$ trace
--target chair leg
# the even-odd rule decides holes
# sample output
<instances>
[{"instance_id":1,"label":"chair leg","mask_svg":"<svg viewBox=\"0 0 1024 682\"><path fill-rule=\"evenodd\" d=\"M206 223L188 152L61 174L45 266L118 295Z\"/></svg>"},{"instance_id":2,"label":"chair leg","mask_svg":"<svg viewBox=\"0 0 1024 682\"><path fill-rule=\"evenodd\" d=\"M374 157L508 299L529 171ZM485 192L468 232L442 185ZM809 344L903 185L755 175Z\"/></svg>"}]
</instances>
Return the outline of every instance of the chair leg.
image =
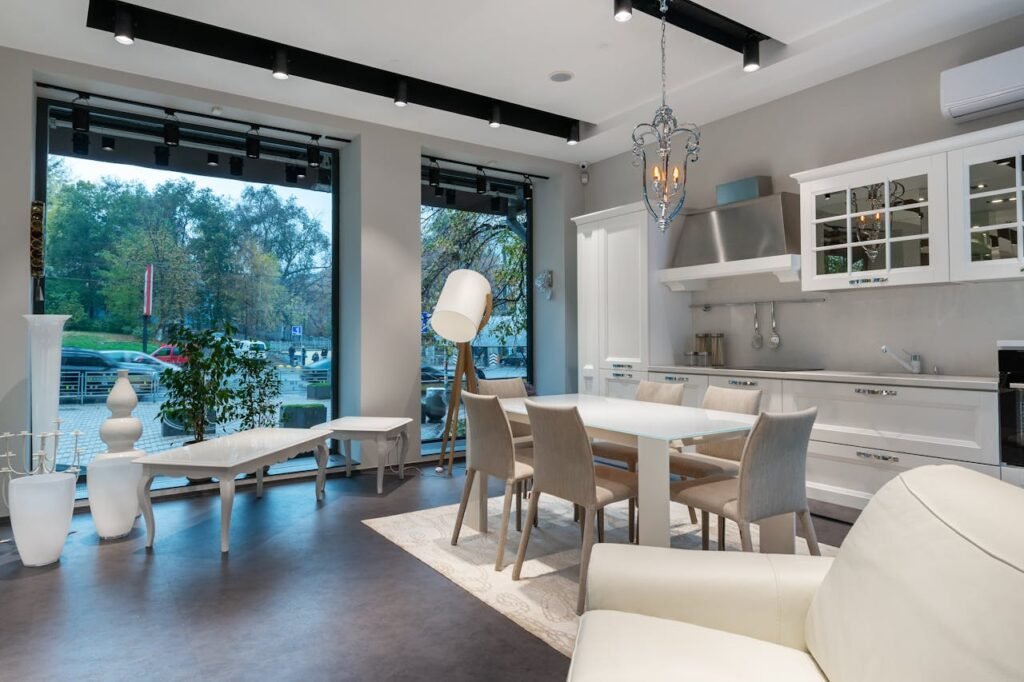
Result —
<instances>
[{"instance_id":1,"label":"chair leg","mask_svg":"<svg viewBox=\"0 0 1024 682\"><path fill-rule=\"evenodd\" d=\"M710 516L709 511L701 510L701 534L702 550L707 551L709 548L709 520Z\"/></svg>"},{"instance_id":2,"label":"chair leg","mask_svg":"<svg viewBox=\"0 0 1024 682\"><path fill-rule=\"evenodd\" d=\"M604 508L597 510L597 542L602 543L604 542Z\"/></svg>"},{"instance_id":3,"label":"chair leg","mask_svg":"<svg viewBox=\"0 0 1024 682\"><path fill-rule=\"evenodd\" d=\"M466 479L453 533L451 542L452 546L457 544L464 518L476 472L476 470L471 468L467 468L466 475Z\"/></svg>"},{"instance_id":4,"label":"chair leg","mask_svg":"<svg viewBox=\"0 0 1024 682\"><path fill-rule=\"evenodd\" d=\"M581 521L580 514L580 506L574 503L573 517L573 521L578 523Z\"/></svg>"},{"instance_id":5,"label":"chair leg","mask_svg":"<svg viewBox=\"0 0 1024 682\"><path fill-rule=\"evenodd\" d=\"M725 541L726 525L727 519L723 516L717 516L718 526L718 550L724 551L726 543Z\"/></svg>"},{"instance_id":6,"label":"chair leg","mask_svg":"<svg viewBox=\"0 0 1024 682\"><path fill-rule=\"evenodd\" d=\"M525 481L520 481L515 484L516 490L516 530L521 533L522 530L522 502L525 485Z\"/></svg>"},{"instance_id":7,"label":"chair leg","mask_svg":"<svg viewBox=\"0 0 1024 682\"><path fill-rule=\"evenodd\" d=\"M595 509L591 507L586 509L583 527L585 528L581 558L579 585L577 609L577 614L582 615L585 606L586 586L591 551L593 546L595 518L597 514Z\"/></svg>"},{"instance_id":8,"label":"chair leg","mask_svg":"<svg viewBox=\"0 0 1024 682\"><path fill-rule=\"evenodd\" d=\"M499 532L497 555L495 565L495 571L502 571L503 565L509 525L512 501L516 485L514 481L507 481L502 513L501 526Z\"/></svg>"},{"instance_id":9,"label":"chair leg","mask_svg":"<svg viewBox=\"0 0 1024 682\"><path fill-rule=\"evenodd\" d=\"M526 524L522 533L512 576L512 580L519 580L527 546L537 511L540 494L538 490L532 489L527 514Z\"/></svg>"},{"instance_id":10,"label":"chair leg","mask_svg":"<svg viewBox=\"0 0 1024 682\"><path fill-rule=\"evenodd\" d=\"M535 529L539 526L539 513L533 517L533 522L532 524ZM533 492L533 486L534 482L531 478L531 484L529 494L527 495L532 496Z\"/></svg>"},{"instance_id":11,"label":"chair leg","mask_svg":"<svg viewBox=\"0 0 1024 682\"><path fill-rule=\"evenodd\" d=\"M628 540L630 544L634 544L636 537L635 529L636 521L635 517L636 505L636 498L630 498L628 501Z\"/></svg>"},{"instance_id":12,"label":"chair leg","mask_svg":"<svg viewBox=\"0 0 1024 682\"><path fill-rule=\"evenodd\" d=\"M697 519L695 511L692 506L687 506L688 510L691 524L697 524Z\"/></svg>"},{"instance_id":13,"label":"chair leg","mask_svg":"<svg viewBox=\"0 0 1024 682\"><path fill-rule=\"evenodd\" d=\"M811 515L809 510L803 510L799 515L802 525L810 554L816 556L821 555L816 537L816 533L813 524Z\"/></svg>"},{"instance_id":14,"label":"chair leg","mask_svg":"<svg viewBox=\"0 0 1024 682\"><path fill-rule=\"evenodd\" d=\"M743 521L738 522L741 539L742 550L745 552L753 552L751 533L749 522Z\"/></svg>"}]
</instances>

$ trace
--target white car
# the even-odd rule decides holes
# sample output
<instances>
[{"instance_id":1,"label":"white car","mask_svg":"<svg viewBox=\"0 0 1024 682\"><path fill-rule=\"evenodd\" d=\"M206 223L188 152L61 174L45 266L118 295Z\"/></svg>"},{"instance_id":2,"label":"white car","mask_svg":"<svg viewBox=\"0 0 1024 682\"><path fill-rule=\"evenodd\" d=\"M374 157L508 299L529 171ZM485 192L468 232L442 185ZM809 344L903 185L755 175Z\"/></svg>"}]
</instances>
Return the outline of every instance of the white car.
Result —
<instances>
[{"instance_id":1,"label":"white car","mask_svg":"<svg viewBox=\"0 0 1024 682\"><path fill-rule=\"evenodd\" d=\"M267 350L265 342L250 340L234 340L233 342L236 354L243 356L252 357L263 359L267 359Z\"/></svg>"}]
</instances>

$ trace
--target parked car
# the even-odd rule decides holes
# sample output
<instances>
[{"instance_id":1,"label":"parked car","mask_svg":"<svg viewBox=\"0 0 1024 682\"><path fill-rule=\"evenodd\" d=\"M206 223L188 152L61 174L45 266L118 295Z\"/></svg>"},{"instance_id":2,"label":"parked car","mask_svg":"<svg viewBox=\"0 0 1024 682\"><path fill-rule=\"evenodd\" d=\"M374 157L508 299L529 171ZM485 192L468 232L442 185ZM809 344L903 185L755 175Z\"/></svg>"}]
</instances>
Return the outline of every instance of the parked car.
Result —
<instances>
[{"instance_id":1,"label":"parked car","mask_svg":"<svg viewBox=\"0 0 1024 682\"><path fill-rule=\"evenodd\" d=\"M329 381L331 376L332 361L331 357L317 362L310 363L304 366L301 371L301 380L307 383L313 383Z\"/></svg>"},{"instance_id":2,"label":"parked car","mask_svg":"<svg viewBox=\"0 0 1024 682\"><path fill-rule=\"evenodd\" d=\"M526 359L524 354L518 353L514 353L502 358L500 364L507 367L526 367Z\"/></svg>"},{"instance_id":3,"label":"parked car","mask_svg":"<svg viewBox=\"0 0 1024 682\"><path fill-rule=\"evenodd\" d=\"M82 400L91 398L104 399L116 380L117 370L128 370L130 379L139 395L153 394L158 384L160 371L137 363L127 363L119 362L100 352L70 347L62 349L61 366L61 384L60 393L62 398L75 398Z\"/></svg>"},{"instance_id":4,"label":"parked car","mask_svg":"<svg viewBox=\"0 0 1024 682\"><path fill-rule=\"evenodd\" d=\"M175 370L180 369L180 366L163 361L140 351L118 350L99 351L104 355L121 364L127 365L131 368L142 367L160 372L169 368Z\"/></svg>"},{"instance_id":5,"label":"parked car","mask_svg":"<svg viewBox=\"0 0 1024 682\"><path fill-rule=\"evenodd\" d=\"M186 356L179 354L178 349L174 346L168 344L164 344L150 355L158 360L167 363L177 365L182 365L187 364L188 360Z\"/></svg>"},{"instance_id":6,"label":"parked car","mask_svg":"<svg viewBox=\"0 0 1024 682\"><path fill-rule=\"evenodd\" d=\"M260 359L267 359L267 348L265 342L250 340L233 340L233 346L237 355L253 357Z\"/></svg>"}]
</instances>

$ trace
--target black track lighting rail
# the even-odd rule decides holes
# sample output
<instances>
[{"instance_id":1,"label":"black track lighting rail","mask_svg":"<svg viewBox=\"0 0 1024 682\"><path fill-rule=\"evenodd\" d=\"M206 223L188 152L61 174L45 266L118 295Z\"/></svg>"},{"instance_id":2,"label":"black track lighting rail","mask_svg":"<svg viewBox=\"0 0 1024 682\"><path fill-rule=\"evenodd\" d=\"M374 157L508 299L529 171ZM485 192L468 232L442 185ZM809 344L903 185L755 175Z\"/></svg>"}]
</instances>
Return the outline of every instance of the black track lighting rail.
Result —
<instances>
[{"instance_id":1,"label":"black track lighting rail","mask_svg":"<svg viewBox=\"0 0 1024 682\"><path fill-rule=\"evenodd\" d=\"M280 43L270 40L116 0L90 0L86 24L90 28L114 33L116 18L126 12L130 13L135 40L143 40L269 70L274 67L275 56L282 47L286 51L288 75L364 92L394 100L402 82L407 102L489 121L491 121L495 106L499 108L501 124L567 139L575 119L412 77Z\"/></svg>"},{"instance_id":2,"label":"black track lighting rail","mask_svg":"<svg viewBox=\"0 0 1024 682\"><path fill-rule=\"evenodd\" d=\"M421 158L431 163L437 162L457 165L483 171L488 174L493 173L500 173L512 175L522 178L545 180L551 179L548 176L491 166L484 164L473 163L440 157L435 155L424 154Z\"/></svg>"},{"instance_id":3,"label":"black track lighting rail","mask_svg":"<svg viewBox=\"0 0 1024 682\"><path fill-rule=\"evenodd\" d=\"M671 0L668 5L668 11L666 17L668 23L682 29L742 54L749 41L755 43L769 39L769 37L743 24L704 7L690 0ZM660 0L632 0L633 9L660 19Z\"/></svg>"}]
</instances>

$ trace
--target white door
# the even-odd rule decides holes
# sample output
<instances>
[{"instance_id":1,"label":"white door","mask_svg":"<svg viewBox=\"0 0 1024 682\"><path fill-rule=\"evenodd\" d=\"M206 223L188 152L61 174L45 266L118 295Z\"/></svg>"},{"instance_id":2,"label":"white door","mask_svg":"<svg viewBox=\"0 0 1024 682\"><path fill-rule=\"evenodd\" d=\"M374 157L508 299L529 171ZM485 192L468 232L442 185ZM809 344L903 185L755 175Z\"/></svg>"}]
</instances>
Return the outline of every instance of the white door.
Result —
<instances>
[{"instance_id":1,"label":"white door","mask_svg":"<svg viewBox=\"0 0 1024 682\"><path fill-rule=\"evenodd\" d=\"M600 395L608 397L635 400L637 390L641 381L647 378L646 373L630 371L606 370L600 370Z\"/></svg>"},{"instance_id":2,"label":"white door","mask_svg":"<svg viewBox=\"0 0 1024 682\"><path fill-rule=\"evenodd\" d=\"M600 236L599 308L601 312L599 334L600 364L602 369L646 370L648 359L648 304L647 225L646 212L638 212L612 217L600 222Z\"/></svg>"},{"instance_id":3,"label":"white door","mask_svg":"<svg viewBox=\"0 0 1024 682\"><path fill-rule=\"evenodd\" d=\"M1024 150L1024 136L1021 136L948 153L950 229L950 258L951 278L956 281L1024 278L1024 252L1021 247L1021 239L1024 235L1024 202L1021 163Z\"/></svg>"},{"instance_id":4,"label":"white door","mask_svg":"<svg viewBox=\"0 0 1024 682\"><path fill-rule=\"evenodd\" d=\"M595 395L599 394L599 378L598 373L600 365L599 333L600 319L599 296L601 227L593 225L578 228L577 235L577 253L578 363L578 392Z\"/></svg>"}]
</instances>

